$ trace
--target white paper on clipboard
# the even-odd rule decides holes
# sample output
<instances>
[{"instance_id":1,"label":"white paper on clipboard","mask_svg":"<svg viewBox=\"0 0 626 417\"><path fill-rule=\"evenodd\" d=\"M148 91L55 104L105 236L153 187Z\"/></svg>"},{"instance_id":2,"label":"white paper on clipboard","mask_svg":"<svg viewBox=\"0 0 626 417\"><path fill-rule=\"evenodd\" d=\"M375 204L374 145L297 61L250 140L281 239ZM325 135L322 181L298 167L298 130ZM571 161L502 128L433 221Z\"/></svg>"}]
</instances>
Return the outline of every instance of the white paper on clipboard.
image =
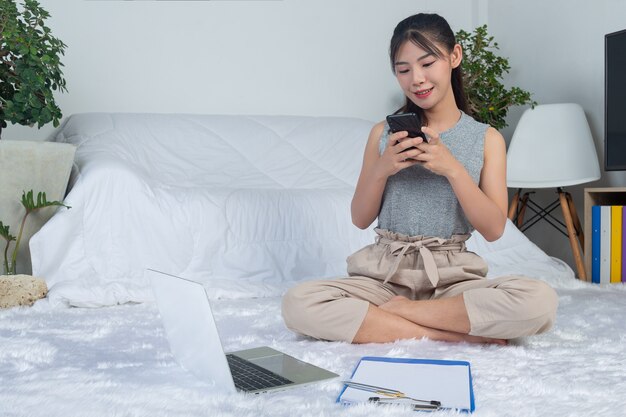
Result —
<instances>
[{"instance_id":1,"label":"white paper on clipboard","mask_svg":"<svg viewBox=\"0 0 626 417\"><path fill-rule=\"evenodd\" d=\"M364 357L359 362L351 378L352 381L375 386L387 389L400 391L407 396L427 401L435 400L441 402L442 408L450 408L468 411L474 411L475 407L470 366L469 362L461 361L375 357ZM379 395L374 393L346 386L339 397L337 402L349 403L367 402L370 397Z\"/></svg>"}]
</instances>

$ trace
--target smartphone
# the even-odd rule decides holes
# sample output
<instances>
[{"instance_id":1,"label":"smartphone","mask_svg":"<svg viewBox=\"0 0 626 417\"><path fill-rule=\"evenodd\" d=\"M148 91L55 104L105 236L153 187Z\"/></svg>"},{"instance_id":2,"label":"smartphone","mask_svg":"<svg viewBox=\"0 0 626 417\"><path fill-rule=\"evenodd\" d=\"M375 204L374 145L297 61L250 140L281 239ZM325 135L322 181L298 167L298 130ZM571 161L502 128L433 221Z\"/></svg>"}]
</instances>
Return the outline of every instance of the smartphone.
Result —
<instances>
[{"instance_id":1,"label":"smartphone","mask_svg":"<svg viewBox=\"0 0 626 417\"><path fill-rule=\"evenodd\" d=\"M390 128L391 132L395 133L401 131L408 131L408 137L412 138L421 137L426 142L428 142L426 135L421 131L422 121L419 115L411 112L412 113L404 113L389 115L386 118L388 124Z\"/></svg>"}]
</instances>

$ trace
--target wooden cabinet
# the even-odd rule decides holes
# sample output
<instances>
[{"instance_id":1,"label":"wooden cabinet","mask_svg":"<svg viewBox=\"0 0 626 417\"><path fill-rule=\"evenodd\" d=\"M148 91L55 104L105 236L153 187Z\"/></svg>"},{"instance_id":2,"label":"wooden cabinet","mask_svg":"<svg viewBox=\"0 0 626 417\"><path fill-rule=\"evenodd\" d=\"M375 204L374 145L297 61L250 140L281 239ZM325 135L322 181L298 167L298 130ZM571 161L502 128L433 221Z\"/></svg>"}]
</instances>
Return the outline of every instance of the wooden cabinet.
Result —
<instances>
[{"instance_id":1,"label":"wooden cabinet","mask_svg":"<svg viewBox=\"0 0 626 417\"><path fill-rule=\"evenodd\" d=\"M584 193L584 259L587 281L591 281L591 257L592 221L591 216L592 206L597 205L626 205L626 187L610 187L608 188L585 188Z\"/></svg>"}]
</instances>

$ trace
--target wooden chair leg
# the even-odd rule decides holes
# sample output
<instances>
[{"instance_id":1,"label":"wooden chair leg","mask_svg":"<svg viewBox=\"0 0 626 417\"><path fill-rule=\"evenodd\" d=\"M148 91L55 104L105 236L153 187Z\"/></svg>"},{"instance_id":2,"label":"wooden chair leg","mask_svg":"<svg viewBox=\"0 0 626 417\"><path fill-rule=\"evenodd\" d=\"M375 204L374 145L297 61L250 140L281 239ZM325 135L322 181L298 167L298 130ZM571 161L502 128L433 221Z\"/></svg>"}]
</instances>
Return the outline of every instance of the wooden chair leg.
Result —
<instances>
[{"instance_id":1,"label":"wooden chair leg","mask_svg":"<svg viewBox=\"0 0 626 417\"><path fill-rule=\"evenodd\" d=\"M579 279L587 281L587 278L583 260L579 246L579 242L576 238L576 232L570 209L566 195L566 193L561 190L558 190L560 205L562 209L573 254Z\"/></svg>"},{"instance_id":2,"label":"wooden chair leg","mask_svg":"<svg viewBox=\"0 0 626 417\"><path fill-rule=\"evenodd\" d=\"M508 213L508 218L512 221L514 220L517 210L521 189L518 189L514 195L511 202Z\"/></svg>"},{"instance_id":3,"label":"wooden chair leg","mask_svg":"<svg viewBox=\"0 0 626 417\"><path fill-rule=\"evenodd\" d=\"M517 217L517 227L520 228L522 227L524 221L525 213L530 193L526 192L524 194L521 199L518 216Z\"/></svg>"},{"instance_id":4,"label":"wooden chair leg","mask_svg":"<svg viewBox=\"0 0 626 417\"><path fill-rule=\"evenodd\" d=\"M584 254L584 232L579 219L571 194L569 192L565 192L569 209L572 216L573 224L575 228L582 249Z\"/></svg>"}]
</instances>

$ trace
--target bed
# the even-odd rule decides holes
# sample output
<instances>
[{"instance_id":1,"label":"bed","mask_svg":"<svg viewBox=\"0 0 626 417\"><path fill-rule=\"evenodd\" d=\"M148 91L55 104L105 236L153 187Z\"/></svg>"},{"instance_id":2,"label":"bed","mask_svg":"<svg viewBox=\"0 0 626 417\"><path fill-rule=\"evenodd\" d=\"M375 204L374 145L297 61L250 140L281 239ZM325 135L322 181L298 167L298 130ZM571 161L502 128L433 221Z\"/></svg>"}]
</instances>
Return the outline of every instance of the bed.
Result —
<instances>
[{"instance_id":1,"label":"bed","mask_svg":"<svg viewBox=\"0 0 626 417\"><path fill-rule=\"evenodd\" d=\"M507 347L436 342L426 339L362 345L318 341L293 334L284 327L280 314L280 295L299 280L345 275L345 256L373 240L374 230L358 230L350 224L349 204L360 166L363 146L372 122L348 118L277 116L233 116L101 113L72 115L65 122L54 140L77 144L76 165L66 203L73 208L59 212L30 240L34 274L46 278L50 296L31 307L0 310L0 416L174 416L415 415L408 408L367 405L344 407L334 402L341 388L340 379L347 379L359 358L372 355L470 361L478 416L622 416L626 407L626 294L622 285L598 286L578 281L567 264L545 254L508 222L503 238L490 243L474 232L467 246L488 260L490 277L513 273L544 279L558 290L560 302L555 328L546 334L512 341ZM143 275L146 266L202 282L213 301L214 312L226 352L264 344L338 373L342 378L304 387L258 396L216 394L213 387L179 367L170 352L150 288ZM457 414L449 410L437 414Z\"/></svg>"}]
</instances>

